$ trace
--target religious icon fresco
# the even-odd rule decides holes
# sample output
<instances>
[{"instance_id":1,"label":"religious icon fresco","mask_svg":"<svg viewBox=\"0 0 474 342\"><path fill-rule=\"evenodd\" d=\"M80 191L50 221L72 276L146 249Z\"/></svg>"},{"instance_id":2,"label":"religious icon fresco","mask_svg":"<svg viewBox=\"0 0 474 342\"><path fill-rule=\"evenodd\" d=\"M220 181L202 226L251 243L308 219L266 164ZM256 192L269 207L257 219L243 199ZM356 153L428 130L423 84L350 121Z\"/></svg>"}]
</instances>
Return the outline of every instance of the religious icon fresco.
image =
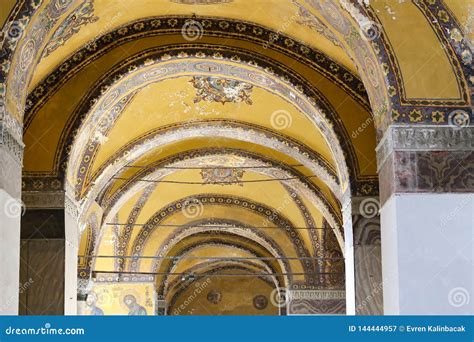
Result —
<instances>
[{"instance_id":1,"label":"religious icon fresco","mask_svg":"<svg viewBox=\"0 0 474 342\"><path fill-rule=\"evenodd\" d=\"M85 305L79 308L79 314L96 316L107 315L121 315L138 316L153 315L155 311L154 289L152 283L95 283L86 298Z\"/></svg>"}]
</instances>

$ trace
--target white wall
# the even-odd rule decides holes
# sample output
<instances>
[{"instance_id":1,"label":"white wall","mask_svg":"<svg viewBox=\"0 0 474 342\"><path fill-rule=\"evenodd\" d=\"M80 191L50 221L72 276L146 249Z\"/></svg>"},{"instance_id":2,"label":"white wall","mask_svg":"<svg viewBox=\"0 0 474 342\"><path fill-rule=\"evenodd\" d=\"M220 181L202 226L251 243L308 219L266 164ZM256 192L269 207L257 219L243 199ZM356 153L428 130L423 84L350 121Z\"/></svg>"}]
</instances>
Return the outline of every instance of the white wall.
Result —
<instances>
[{"instance_id":1,"label":"white wall","mask_svg":"<svg viewBox=\"0 0 474 342\"><path fill-rule=\"evenodd\" d=\"M389 315L404 314L420 314L433 315L437 314L454 315L463 315L474 314L473 260L474 214L474 194L434 194L395 194L384 205L381 212L382 258L382 267L384 283L384 313Z\"/></svg>"}]
</instances>

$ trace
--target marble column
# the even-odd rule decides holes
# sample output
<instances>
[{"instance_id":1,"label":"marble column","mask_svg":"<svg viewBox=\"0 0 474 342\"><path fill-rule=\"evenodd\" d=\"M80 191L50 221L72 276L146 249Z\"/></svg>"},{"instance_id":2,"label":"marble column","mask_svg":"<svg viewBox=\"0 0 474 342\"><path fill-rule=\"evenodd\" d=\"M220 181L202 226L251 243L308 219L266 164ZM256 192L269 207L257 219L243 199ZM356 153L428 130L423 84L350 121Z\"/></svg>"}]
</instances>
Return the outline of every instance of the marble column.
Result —
<instances>
[{"instance_id":1,"label":"marble column","mask_svg":"<svg viewBox=\"0 0 474 342\"><path fill-rule=\"evenodd\" d=\"M383 314L383 290L382 273L381 250L379 203L378 197L354 197L352 200L352 218L354 245L354 262L355 284L355 310L357 315L379 315Z\"/></svg>"},{"instance_id":2,"label":"marble column","mask_svg":"<svg viewBox=\"0 0 474 342\"><path fill-rule=\"evenodd\" d=\"M353 236L351 199L349 193L346 193L342 208L344 236L344 249L345 271L345 282L346 304L345 311L347 315L356 315L356 305L355 282L354 253Z\"/></svg>"},{"instance_id":3,"label":"marble column","mask_svg":"<svg viewBox=\"0 0 474 342\"><path fill-rule=\"evenodd\" d=\"M10 132L0 119L0 275L0 315L14 315L18 314L19 301L19 291L20 287L19 280L20 240L20 224L21 216L24 212L24 207L21 201L21 174L23 151L23 143Z\"/></svg>"},{"instance_id":4,"label":"marble column","mask_svg":"<svg viewBox=\"0 0 474 342\"><path fill-rule=\"evenodd\" d=\"M465 315L474 313L473 262L474 200L474 127L440 126L404 126L389 126L377 148L377 156L380 182L381 204L381 228L384 313L389 315L406 314L428 314Z\"/></svg>"},{"instance_id":5,"label":"marble column","mask_svg":"<svg viewBox=\"0 0 474 342\"><path fill-rule=\"evenodd\" d=\"M65 238L66 242L65 247L65 275L64 273L65 281L65 294L64 311L65 315L77 315L78 311L78 304L77 297L78 293L77 289L78 283L78 255L80 239L79 234L79 221L78 217L79 211L75 201L66 195L65 198Z\"/></svg>"}]
</instances>

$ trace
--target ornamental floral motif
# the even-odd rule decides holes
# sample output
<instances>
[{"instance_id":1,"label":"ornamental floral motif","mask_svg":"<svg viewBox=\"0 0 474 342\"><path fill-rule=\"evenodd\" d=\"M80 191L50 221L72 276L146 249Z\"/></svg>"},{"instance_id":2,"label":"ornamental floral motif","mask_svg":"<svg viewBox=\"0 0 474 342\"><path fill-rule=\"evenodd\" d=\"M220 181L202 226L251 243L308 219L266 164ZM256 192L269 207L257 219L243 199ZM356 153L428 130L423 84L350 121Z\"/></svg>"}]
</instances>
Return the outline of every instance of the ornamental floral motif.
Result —
<instances>
[{"instance_id":1,"label":"ornamental floral motif","mask_svg":"<svg viewBox=\"0 0 474 342\"><path fill-rule=\"evenodd\" d=\"M434 111L430 114L432 114L432 122L436 123L440 123L445 121L445 113L441 111Z\"/></svg>"},{"instance_id":2,"label":"ornamental floral motif","mask_svg":"<svg viewBox=\"0 0 474 342\"><path fill-rule=\"evenodd\" d=\"M394 109L392 109L392 121L398 121L398 119L400 116L400 112L398 110Z\"/></svg>"},{"instance_id":3,"label":"ornamental floral motif","mask_svg":"<svg viewBox=\"0 0 474 342\"><path fill-rule=\"evenodd\" d=\"M45 48L42 57L46 57L59 47L65 44L67 40L73 36L74 34L78 33L82 26L95 22L99 19L97 16L94 16L94 8L92 0L85 0L69 15L53 34L52 38L48 44Z\"/></svg>"},{"instance_id":4,"label":"ornamental floral motif","mask_svg":"<svg viewBox=\"0 0 474 342\"><path fill-rule=\"evenodd\" d=\"M417 109L410 111L409 116L410 122L418 122L422 121L423 117L423 116L420 110L415 110Z\"/></svg>"},{"instance_id":5,"label":"ornamental floral motif","mask_svg":"<svg viewBox=\"0 0 474 342\"><path fill-rule=\"evenodd\" d=\"M446 11L443 10L439 10L438 12L438 16L442 21L447 23L449 21L449 17Z\"/></svg>"},{"instance_id":6,"label":"ornamental floral motif","mask_svg":"<svg viewBox=\"0 0 474 342\"><path fill-rule=\"evenodd\" d=\"M236 168L217 167L215 168L204 168L200 171L204 184L210 184L229 185L234 184L242 186L242 178L244 174L244 170Z\"/></svg>"},{"instance_id":7,"label":"ornamental floral motif","mask_svg":"<svg viewBox=\"0 0 474 342\"><path fill-rule=\"evenodd\" d=\"M197 91L194 100L195 104L201 101L214 102L219 102L223 104L227 102L238 103L244 102L245 103L251 105L252 101L250 97L252 92L253 86L244 82L228 79L215 77L195 76L190 81Z\"/></svg>"},{"instance_id":8,"label":"ornamental floral motif","mask_svg":"<svg viewBox=\"0 0 474 342\"><path fill-rule=\"evenodd\" d=\"M298 7L298 16L296 22L301 25L306 26L322 35L334 44L335 46L342 47L339 40L329 28L317 17L307 10L300 4L294 0L291 2Z\"/></svg>"},{"instance_id":9,"label":"ornamental floral motif","mask_svg":"<svg viewBox=\"0 0 474 342\"><path fill-rule=\"evenodd\" d=\"M387 91L388 95L392 97L396 95L397 93L396 88L392 86L388 86Z\"/></svg>"}]
</instances>

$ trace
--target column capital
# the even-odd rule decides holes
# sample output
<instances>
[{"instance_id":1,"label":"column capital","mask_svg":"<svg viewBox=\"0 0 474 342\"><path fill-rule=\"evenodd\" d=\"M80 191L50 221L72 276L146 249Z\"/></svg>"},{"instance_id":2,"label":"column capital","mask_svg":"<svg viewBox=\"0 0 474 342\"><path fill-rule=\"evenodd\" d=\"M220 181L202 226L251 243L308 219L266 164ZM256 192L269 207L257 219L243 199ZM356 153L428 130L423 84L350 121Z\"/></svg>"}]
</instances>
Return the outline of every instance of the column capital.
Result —
<instances>
[{"instance_id":1,"label":"column capital","mask_svg":"<svg viewBox=\"0 0 474 342\"><path fill-rule=\"evenodd\" d=\"M4 121L0 120L0 148L7 152L12 158L15 161L21 166L22 165L24 145L20 138L16 134L12 132L10 128L6 125Z\"/></svg>"},{"instance_id":2,"label":"column capital","mask_svg":"<svg viewBox=\"0 0 474 342\"><path fill-rule=\"evenodd\" d=\"M439 126L427 125L391 125L385 132L381 140L376 149L377 155L378 169L380 170L387 158L395 151L474 151L474 126L459 127L450 125Z\"/></svg>"},{"instance_id":3,"label":"column capital","mask_svg":"<svg viewBox=\"0 0 474 342\"><path fill-rule=\"evenodd\" d=\"M377 154L381 202L382 206L393 193L408 193L431 192L441 193L460 192L473 192L474 166L474 126L461 127L450 125L437 126L429 125L392 125L386 131L377 148Z\"/></svg>"},{"instance_id":4,"label":"column capital","mask_svg":"<svg viewBox=\"0 0 474 342\"><path fill-rule=\"evenodd\" d=\"M71 218L78 220L80 212L79 207L79 206L75 200L76 199L70 198L70 197L67 192L65 192L64 201L65 212L71 216Z\"/></svg>"},{"instance_id":5,"label":"column capital","mask_svg":"<svg viewBox=\"0 0 474 342\"><path fill-rule=\"evenodd\" d=\"M21 173L24 144L14 136L9 129L5 126L3 121L0 120L0 189L4 189L6 191L13 197L19 199L21 195Z\"/></svg>"},{"instance_id":6,"label":"column capital","mask_svg":"<svg viewBox=\"0 0 474 342\"><path fill-rule=\"evenodd\" d=\"M64 191L22 191L22 200L27 209L65 209L65 195Z\"/></svg>"}]
</instances>

